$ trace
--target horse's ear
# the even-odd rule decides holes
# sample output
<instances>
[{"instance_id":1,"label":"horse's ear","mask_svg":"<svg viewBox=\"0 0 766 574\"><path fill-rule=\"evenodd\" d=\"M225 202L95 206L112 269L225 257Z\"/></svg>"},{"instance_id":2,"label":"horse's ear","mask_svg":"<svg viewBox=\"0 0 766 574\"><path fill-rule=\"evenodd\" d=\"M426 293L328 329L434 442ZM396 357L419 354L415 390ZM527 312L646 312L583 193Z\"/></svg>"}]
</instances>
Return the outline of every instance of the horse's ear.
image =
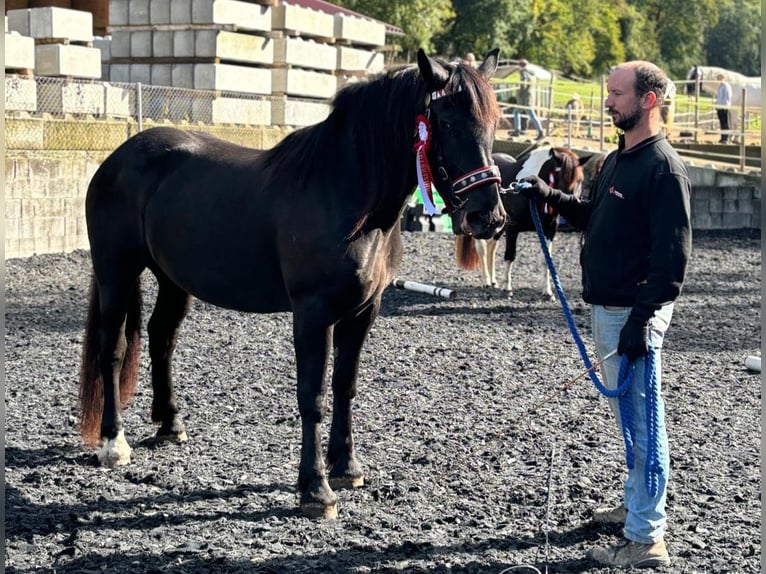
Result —
<instances>
[{"instance_id":1,"label":"horse's ear","mask_svg":"<svg viewBox=\"0 0 766 574\"><path fill-rule=\"evenodd\" d=\"M591 154L587 155L584 155L579 157L579 165L582 166L586 164L593 156L595 154Z\"/></svg>"},{"instance_id":2,"label":"horse's ear","mask_svg":"<svg viewBox=\"0 0 766 574\"><path fill-rule=\"evenodd\" d=\"M492 77L497 69L498 64L499 48L495 48L486 54L484 60L480 66L479 65L478 71L482 74L488 79Z\"/></svg>"},{"instance_id":3,"label":"horse's ear","mask_svg":"<svg viewBox=\"0 0 766 574\"><path fill-rule=\"evenodd\" d=\"M418 66L421 74L430 90L443 88L446 84L450 74L448 70L440 63L436 60L426 55L423 49L419 48L417 54Z\"/></svg>"}]
</instances>

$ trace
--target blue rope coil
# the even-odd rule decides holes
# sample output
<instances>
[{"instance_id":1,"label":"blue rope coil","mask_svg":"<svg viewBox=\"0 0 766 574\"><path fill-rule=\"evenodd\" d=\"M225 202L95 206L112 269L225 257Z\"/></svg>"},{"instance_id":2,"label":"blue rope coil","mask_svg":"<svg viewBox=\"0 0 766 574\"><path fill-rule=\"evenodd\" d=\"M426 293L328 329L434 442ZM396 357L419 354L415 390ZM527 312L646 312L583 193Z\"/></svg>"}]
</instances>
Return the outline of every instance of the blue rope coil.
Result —
<instances>
[{"instance_id":1,"label":"blue rope coil","mask_svg":"<svg viewBox=\"0 0 766 574\"><path fill-rule=\"evenodd\" d=\"M626 466L630 469L634 468L635 427L633 402L628 392L633 381L635 370L635 364L629 361L627 355L622 355L617 388L613 390L606 388L595 373L584 344L575 324L573 316L562 287L551 256L534 199L530 201L530 208L537 233L554 286L569 328L584 364L594 385L600 393L607 397L618 399L625 451ZM655 370L656 359L654 348L650 345L645 361L646 412L648 432L648 448L645 480L648 493L652 496L657 496L659 489L659 477L663 472L659 451L659 387Z\"/></svg>"}]
</instances>

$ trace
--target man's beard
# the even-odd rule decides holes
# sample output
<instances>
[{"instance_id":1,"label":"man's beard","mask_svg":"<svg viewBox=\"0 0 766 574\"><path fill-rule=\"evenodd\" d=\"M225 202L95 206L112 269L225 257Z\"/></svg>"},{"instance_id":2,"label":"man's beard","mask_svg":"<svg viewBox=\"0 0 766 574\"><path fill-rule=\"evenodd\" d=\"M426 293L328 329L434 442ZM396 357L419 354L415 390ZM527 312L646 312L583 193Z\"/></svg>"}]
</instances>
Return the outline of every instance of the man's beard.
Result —
<instances>
[{"instance_id":1,"label":"man's beard","mask_svg":"<svg viewBox=\"0 0 766 574\"><path fill-rule=\"evenodd\" d=\"M629 131L637 125L641 118L641 110L639 106L637 106L628 114L619 116L613 120L614 125L625 132Z\"/></svg>"}]
</instances>

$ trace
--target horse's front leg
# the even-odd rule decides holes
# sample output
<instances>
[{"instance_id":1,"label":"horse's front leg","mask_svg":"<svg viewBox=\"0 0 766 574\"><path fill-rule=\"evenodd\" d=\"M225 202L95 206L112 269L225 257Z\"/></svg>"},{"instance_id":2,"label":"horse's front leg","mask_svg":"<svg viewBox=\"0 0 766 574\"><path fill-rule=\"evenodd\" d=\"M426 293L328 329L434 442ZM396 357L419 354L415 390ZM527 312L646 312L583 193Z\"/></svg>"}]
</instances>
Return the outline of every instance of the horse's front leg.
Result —
<instances>
[{"instance_id":1,"label":"horse's front leg","mask_svg":"<svg viewBox=\"0 0 766 574\"><path fill-rule=\"evenodd\" d=\"M503 283L503 290L508 297L511 297L513 293L512 282L512 271L513 263L516 257L517 247L517 242L519 231L509 228L506 232L506 248L504 256L505 264L506 262Z\"/></svg>"},{"instance_id":2,"label":"horse's front leg","mask_svg":"<svg viewBox=\"0 0 766 574\"><path fill-rule=\"evenodd\" d=\"M543 297L550 299L555 299L553 295L551 281L551 273L543 254L543 272L542 293ZM553 238L546 238L547 245L549 254L553 254L552 253Z\"/></svg>"},{"instance_id":3,"label":"horse's front leg","mask_svg":"<svg viewBox=\"0 0 766 574\"><path fill-rule=\"evenodd\" d=\"M302 429L302 438L298 482L301 512L312 518L337 518L337 497L327 482L324 461L321 451L321 425L326 409L325 403L327 387L325 377L330 342L333 330L327 317L319 308L324 306L322 302L316 302L311 310L295 309L293 325L297 373L297 396Z\"/></svg>"},{"instance_id":4,"label":"horse's front leg","mask_svg":"<svg viewBox=\"0 0 766 574\"><path fill-rule=\"evenodd\" d=\"M480 271L481 275L481 287L487 287L491 285L487 258L487 240L477 239L475 242L475 248L481 263Z\"/></svg>"},{"instance_id":5,"label":"horse's front leg","mask_svg":"<svg viewBox=\"0 0 766 574\"><path fill-rule=\"evenodd\" d=\"M489 279L488 285L493 288L497 288L498 284L497 283L495 266L496 256L499 241L493 239L487 240L486 257L486 263Z\"/></svg>"},{"instance_id":6,"label":"horse's front leg","mask_svg":"<svg viewBox=\"0 0 766 574\"><path fill-rule=\"evenodd\" d=\"M332 488L354 488L364 485L364 474L355 454L352 424L352 405L356 392L360 353L367 335L378 313L380 303L379 299L354 317L347 318L336 324L333 337L334 351L334 365L332 382L334 399L332 421L328 449L329 482Z\"/></svg>"}]
</instances>

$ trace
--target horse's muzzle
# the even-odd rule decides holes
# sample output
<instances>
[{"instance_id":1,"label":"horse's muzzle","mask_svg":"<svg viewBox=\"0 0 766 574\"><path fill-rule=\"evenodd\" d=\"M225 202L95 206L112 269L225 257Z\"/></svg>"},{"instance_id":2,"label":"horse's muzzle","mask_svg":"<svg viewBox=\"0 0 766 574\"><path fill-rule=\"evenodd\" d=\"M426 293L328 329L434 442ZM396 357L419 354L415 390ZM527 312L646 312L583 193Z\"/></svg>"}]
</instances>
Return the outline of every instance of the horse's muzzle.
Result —
<instances>
[{"instance_id":1,"label":"horse's muzzle","mask_svg":"<svg viewBox=\"0 0 766 574\"><path fill-rule=\"evenodd\" d=\"M452 213L452 222L453 232L457 235L469 235L479 239L488 239L495 236L506 224L507 216L502 204L498 203L492 210L470 210L463 208Z\"/></svg>"}]
</instances>

